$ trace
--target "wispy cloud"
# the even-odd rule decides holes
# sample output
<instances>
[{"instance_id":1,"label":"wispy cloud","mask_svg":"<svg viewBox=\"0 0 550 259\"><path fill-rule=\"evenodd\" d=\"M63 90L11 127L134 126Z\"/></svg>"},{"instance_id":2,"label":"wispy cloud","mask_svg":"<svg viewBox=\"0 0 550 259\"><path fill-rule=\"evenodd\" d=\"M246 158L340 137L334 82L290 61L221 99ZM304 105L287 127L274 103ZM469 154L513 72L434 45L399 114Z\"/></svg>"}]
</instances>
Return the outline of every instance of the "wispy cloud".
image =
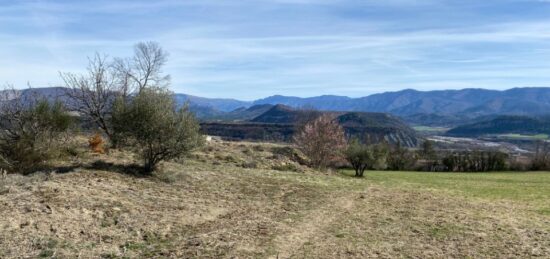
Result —
<instances>
[{"instance_id":1,"label":"wispy cloud","mask_svg":"<svg viewBox=\"0 0 550 259\"><path fill-rule=\"evenodd\" d=\"M365 95L386 90L409 88L430 89L472 87L503 88L532 85L550 85L550 65L547 61L550 48L550 5L544 1L510 0L491 1L455 0L390 0L386 1L364 0L232 0L88 1L7 1L0 4L0 80L24 86L28 80L35 86L61 84L56 71L78 71L85 67L86 57L97 51L116 56L130 55L132 44L138 41L153 40L160 42L171 54L166 70L173 76L173 90L198 95L250 99L272 94L289 94L307 96L320 94Z\"/></svg>"}]
</instances>

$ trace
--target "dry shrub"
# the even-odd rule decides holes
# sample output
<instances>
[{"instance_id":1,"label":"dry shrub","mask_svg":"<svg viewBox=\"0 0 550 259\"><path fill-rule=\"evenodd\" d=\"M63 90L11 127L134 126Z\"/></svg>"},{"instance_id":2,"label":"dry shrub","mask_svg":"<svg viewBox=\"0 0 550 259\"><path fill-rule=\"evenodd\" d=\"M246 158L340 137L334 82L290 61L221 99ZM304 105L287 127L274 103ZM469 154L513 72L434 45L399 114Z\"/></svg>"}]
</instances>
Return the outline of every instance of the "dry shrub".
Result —
<instances>
[{"instance_id":1,"label":"dry shrub","mask_svg":"<svg viewBox=\"0 0 550 259\"><path fill-rule=\"evenodd\" d=\"M89 140L89 145L93 153L102 154L106 153L105 152L104 145L104 141L100 134L99 133L95 133Z\"/></svg>"}]
</instances>

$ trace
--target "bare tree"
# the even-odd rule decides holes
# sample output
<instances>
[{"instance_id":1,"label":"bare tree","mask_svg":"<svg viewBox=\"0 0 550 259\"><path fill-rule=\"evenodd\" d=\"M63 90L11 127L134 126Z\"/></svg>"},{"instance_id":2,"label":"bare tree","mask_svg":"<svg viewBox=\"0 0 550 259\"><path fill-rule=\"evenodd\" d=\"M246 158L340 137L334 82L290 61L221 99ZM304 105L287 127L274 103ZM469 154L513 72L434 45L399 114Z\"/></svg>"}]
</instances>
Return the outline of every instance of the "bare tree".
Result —
<instances>
[{"instance_id":1,"label":"bare tree","mask_svg":"<svg viewBox=\"0 0 550 259\"><path fill-rule=\"evenodd\" d=\"M60 75L67 87L66 95L70 98L70 108L80 113L80 115L93 122L111 139L113 133L109 121L113 102L120 89L119 79L108 60L107 56L101 55L96 53L94 57L89 59L89 63L86 74L80 75L72 73L61 73Z\"/></svg>"},{"instance_id":2,"label":"bare tree","mask_svg":"<svg viewBox=\"0 0 550 259\"><path fill-rule=\"evenodd\" d=\"M550 169L550 146L547 142L539 141L538 141L536 145L535 153L532 159L531 165L531 169L534 170L546 170Z\"/></svg>"},{"instance_id":3,"label":"bare tree","mask_svg":"<svg viewBox=\"0 0 550 259\"><path fill-rule=\"evenodd\" d=\"M114 65L117 71L119 82L124 87L120 87L127 93L139 93L144 89L148 87L164 87L168 85L170 80L170 75L164 75L162 69L166 62L168 57L168 53L162 49L158 43L154 42L142 42L134 45L134 56L129 59L115 59Z\"/></svg>"},{"instance_id":4,"label":"bare tree","mask_svg":"<svg viewBox=\"0 0 550 259\"><path fill-rule=\"evenodd\" d=\"M312 166L319 168L326 168L332 162L341 156L346 146L345 134L343 128L334 119L332 115L324 114L314 120L304 125L302 129L294 135L294 141L297 146L311 161Z\"/></svg>"},{"instance_id":5,"label":"bare tree","mask_svg":"<svg viewBox=\"0 0 550 259\"><path fill-rule=\"evenodd\" d=\"M78 112L88 120L92 122L97 126L113 141L115 133L111 123L112 110L115 99L121 97L123 102L127 102L128 97L137 95L144 89L154 87L165 87L169 84L170 76L162 74L162 68L167 60L168 55L156 42L145 42L134 45L134 57L125 59L117 58L111 60L105 55L96 54L93 58L89 58L89 64L86 73L82 75L71 73L61 73L61 76L65 83L68 89L66 94L72 100L70 107Z\"/></svg>"}]
</instances>

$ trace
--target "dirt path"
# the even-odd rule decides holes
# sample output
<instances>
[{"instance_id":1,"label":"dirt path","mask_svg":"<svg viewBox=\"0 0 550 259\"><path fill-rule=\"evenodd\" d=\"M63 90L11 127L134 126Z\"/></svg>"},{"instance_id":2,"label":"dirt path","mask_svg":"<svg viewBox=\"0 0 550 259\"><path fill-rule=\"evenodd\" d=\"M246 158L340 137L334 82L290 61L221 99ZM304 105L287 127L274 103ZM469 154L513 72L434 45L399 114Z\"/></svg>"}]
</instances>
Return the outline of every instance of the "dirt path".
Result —
<instances>
[{"instance_id":1,"label":"dirt path","mask_svg":"<svg viewBox=\"0 0 550 259\"><path fill-rule=\"evenodd\" d=\"M297 255L304 244L322 236L322 232L343 214L352 211L356 197L349 195L332 198L322 206L310 211L308 214L295 224L289 227L289 231L285 234L276 237L274 242L276 248L277 254L270 258L291 258Z\"/></svg>"}]
</instances>

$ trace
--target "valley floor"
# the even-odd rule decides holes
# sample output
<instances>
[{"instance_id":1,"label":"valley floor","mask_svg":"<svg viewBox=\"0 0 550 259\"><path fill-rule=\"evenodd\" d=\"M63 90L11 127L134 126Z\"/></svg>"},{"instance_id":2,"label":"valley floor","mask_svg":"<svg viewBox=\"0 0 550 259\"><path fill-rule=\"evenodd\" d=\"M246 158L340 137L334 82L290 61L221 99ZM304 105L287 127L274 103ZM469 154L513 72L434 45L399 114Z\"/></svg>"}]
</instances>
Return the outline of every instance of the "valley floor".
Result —
<instances>
[{"instance_id":1,"label":"valley floor","mask_svg":"<svg viewBox=\"0 0 550 259\"><path fill-rule=\"evenodd\" d=\"M508 173L474 174L397 172L367 172L364 179L353 178L351 172L318 173L308 170L273 152L282 148L271 144L215 142L182 163L165 163L156 175L149 177L137 177L129 174L122 164L130 159L127 154L113 152L108 156L88 157L78 162L85 166L69 167L62 173L23 176L9 175L0 181L0 258L28 257L87 258L134 258L138 257L209 258L246 257L273 258L358 258L373 257L386 258L405 257L428 258L505 258L550 257L550 173Z\"/></svg>"}]
</instances>

